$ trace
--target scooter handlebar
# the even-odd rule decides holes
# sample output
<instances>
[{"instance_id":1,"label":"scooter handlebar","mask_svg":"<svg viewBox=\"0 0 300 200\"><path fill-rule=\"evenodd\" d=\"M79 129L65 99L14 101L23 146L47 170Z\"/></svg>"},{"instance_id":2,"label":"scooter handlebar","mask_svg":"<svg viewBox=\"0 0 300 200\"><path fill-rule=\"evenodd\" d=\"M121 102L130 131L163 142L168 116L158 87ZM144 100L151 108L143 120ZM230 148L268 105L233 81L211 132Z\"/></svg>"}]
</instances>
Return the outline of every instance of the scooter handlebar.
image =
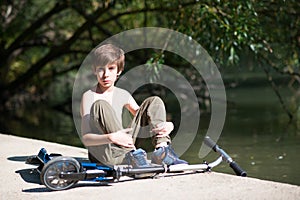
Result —
<instances>
[{"instance_id":1,"label":"scooter handlebar","mask_svg":"<svg viewBox=\"0 0 300 200\"><path fill-rule=\"evenodd\" d=\"M246 171L245 171L235 162L232 159L228 154L215 143L210 137L206 136L204 139L204 143L209 147L213 149L216 152L220 153L224 160L229 163L230 167L233 169L236 174L236 175L246 177L247 175Z\"/></svg>"},{"instance_id":2,"label":"scooter handlebar","mask_svg":"<svg viewBox=\"0 0 300 200\"><path fill-rule=\"evenodd\" d=\"M210 137L206 136L204 139L204 143L209 147L213 149L215 151L216 151L216 147L217 145Z\"/></svg>"},{"instance_id":3,"label":"scooter handlebar","mask_svg":"<svg viewBox=\"0 0 300 200\"><path fill-rule=\"evenodd\" d=\"M236 174L236 175L240 176L245 177L247 176L247 172L242 169L237 163L233 161L233 162L230 163L230 167L233 169Z\"/></svg>"}]
</instances>

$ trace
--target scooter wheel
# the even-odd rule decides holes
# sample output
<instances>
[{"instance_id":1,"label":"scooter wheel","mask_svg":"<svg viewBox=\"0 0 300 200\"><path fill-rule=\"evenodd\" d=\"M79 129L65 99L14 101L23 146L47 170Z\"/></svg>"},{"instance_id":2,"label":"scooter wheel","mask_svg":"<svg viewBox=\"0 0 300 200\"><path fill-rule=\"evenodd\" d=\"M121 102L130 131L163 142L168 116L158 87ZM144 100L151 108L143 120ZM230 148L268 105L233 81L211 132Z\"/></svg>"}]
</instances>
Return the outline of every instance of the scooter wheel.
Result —
<instances>
[{"instance_id":1,"label":"scooter wheel","mask_svg":"<svg viewBox=\"0 0 300 200\"><path fill-rule=\"evenodd\" d=\"M79 172L81 167L79 162L75 159L70 157L66 157L60 156L61 157L56 157L47 162L43 168L40 175L41 182L48 188L52 190L63 190L67 189L71 187L79 181L77 181L64 179L59 176L62 172L67 173L73 172L77 173Z\"/></svg>"}]
</instances>

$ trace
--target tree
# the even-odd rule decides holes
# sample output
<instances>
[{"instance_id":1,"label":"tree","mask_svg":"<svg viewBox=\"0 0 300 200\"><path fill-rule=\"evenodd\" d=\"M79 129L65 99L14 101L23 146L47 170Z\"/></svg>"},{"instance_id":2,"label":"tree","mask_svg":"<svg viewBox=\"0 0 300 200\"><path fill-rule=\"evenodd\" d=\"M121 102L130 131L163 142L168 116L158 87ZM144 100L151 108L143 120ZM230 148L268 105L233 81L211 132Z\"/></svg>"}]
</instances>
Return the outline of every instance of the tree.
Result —
<instances>
[{"instance_id":1,"label":"tree","mask_svg":"<svg viewBox=\"0 0 300 200\"><path fill-rule=\"evenodd\" d=\"M0 102L2 107L10 102L13 97L26 93L31 98L38 96L42 93L46 93L45 89L59 75L65 75L77 70L85 56L91 49L106 38L125 30L138 27L151 26L166 27L189 35L205 48L221 68L230 65L239 65L241 56L250 56L259 61L267 63L269 67L280 73L289 75L299 81L299 55L300 33L298 28L300 24L299 15L300 4L297 0L283 1L269 1L247 0L229 1L231 0L215 1L206 0L202 1L185 0L179 1L161 0L145 1L136 1L123 0L119 1L107 0L93 0L85 1L65 0L49 1L27 0L13 1L5 0L1 2L0 77Z\"/></svg>"}]
</instances>

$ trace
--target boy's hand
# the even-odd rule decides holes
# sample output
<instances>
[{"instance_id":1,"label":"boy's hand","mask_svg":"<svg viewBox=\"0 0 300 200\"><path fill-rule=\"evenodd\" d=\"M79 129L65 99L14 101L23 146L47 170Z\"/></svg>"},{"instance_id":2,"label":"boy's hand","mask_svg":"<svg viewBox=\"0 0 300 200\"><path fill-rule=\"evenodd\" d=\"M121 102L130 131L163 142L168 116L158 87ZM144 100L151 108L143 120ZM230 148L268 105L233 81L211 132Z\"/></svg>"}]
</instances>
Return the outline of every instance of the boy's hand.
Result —
<instances>
[{"instance_id":1,"label":"boy's hand","mask_svg":"<svg viewBox=\"0 0 300 200\"><path fill-rule=\"evenodd\" d=\"M157 127L151 130L157 135L155 136L159 138L168 136L173 130L174 128L174 126L172 122L164 122L160 123L156 126Z\"/></svg>"},{"instance_id":2,"label":"boy's hand","mask_svg":"<svg viewBox=\"0 0 300 200\"><path fill-rule=\"evenodd\" d=\"M130 134L128 134L131 130L132 132L132 128L126 128L110 134L110 138L111 142L117 145L118 145L129 148L135 148L132 137Z\"/></svg>"}]
</instances>

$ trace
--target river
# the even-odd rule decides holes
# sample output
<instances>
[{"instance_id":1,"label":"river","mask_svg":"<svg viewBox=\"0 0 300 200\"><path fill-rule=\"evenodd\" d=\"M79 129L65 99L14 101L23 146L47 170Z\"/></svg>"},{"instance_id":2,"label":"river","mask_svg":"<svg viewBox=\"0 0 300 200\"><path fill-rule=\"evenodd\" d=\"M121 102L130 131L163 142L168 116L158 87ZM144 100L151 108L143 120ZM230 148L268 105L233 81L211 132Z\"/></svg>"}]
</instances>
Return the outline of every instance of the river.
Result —
<instances>
[{"instance_id":1,"label":"river","mask_svg":"<svg viewBox=\"0 0 300 200\"><path fill-rule=\"evenodd\" d=\"M226 90L228 103L226 119L223 131L218 143L221 147L229 153L235 161L248 172L248 176L269 180L300 185L300 161L298 152L300 152L300 127L294 122L289 125L287 115L283 110L273 90L269 85L263 86L254 86L250 87L239 87ZM75 129L73 119L69 116L57 111L51 110L42 106L38 108L19 109L16 117L11 118L2 114L0 118L0 132L10 134L60 143L77 146L82 146L81 142ZM206 130L205 127L209 119L209 115L203 114L200 121L200 130L192 145L182 157L192 163L198 163L203 161L198 158L199 147L202 143L203 134ZM297 100L289 88L281 88L281 92L287 105L292 109L298 105ZM215 171L233 174L232 170L225 163L213 169ZM209 161L215 158L216 154L212 152L204 159Z\"/></svg>"}]
</instances>

